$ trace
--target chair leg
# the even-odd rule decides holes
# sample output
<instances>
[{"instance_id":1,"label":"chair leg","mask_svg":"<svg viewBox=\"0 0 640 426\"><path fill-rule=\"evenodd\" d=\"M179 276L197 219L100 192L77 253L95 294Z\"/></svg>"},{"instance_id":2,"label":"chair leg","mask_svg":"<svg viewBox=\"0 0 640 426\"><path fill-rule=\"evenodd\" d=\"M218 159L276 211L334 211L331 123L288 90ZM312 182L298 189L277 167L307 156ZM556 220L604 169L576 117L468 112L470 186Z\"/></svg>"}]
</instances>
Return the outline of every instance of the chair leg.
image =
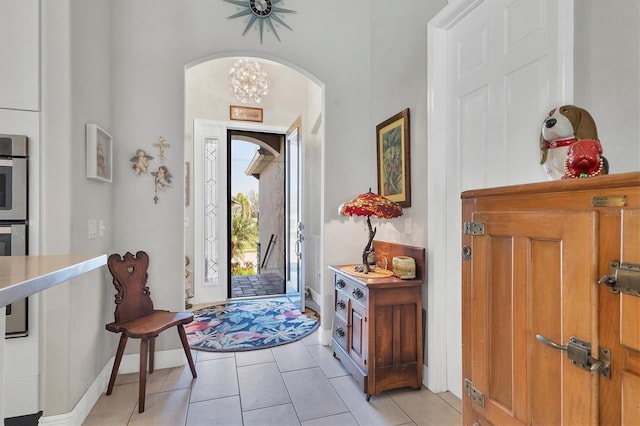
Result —
<instances>
[{"instance_id":1,"label":"chair leg","mask_svg":"<svg viewBox=\"0 0 640 426\"><path fill-rule=\"evenodd\" d=\"M146 381L147 370L148 344L148 340L142 337L140 347L140 361L139 384L139 413L143 413L145 408Z\"/></svg>"},{"instance_id":2,"label":"chair leg","mask_svg":"<svg viewBox=\"0 0 640 426\"><path fill-rule=\"evenodd\" d=\"M154 371L154 366L155 348L156 338L154 337L149 339L149 374L153 373Z\"/></svg>"},{"instance_id":3,"label":"chair leg","mask_svg":"<svg viewBox=\"0 0 640 426\"><path fill-rule=\"evenodd\" d=\"M177 325L179 335L190 367L192 374L192 378L197 378L197 375L195 365L193 361L192 356L184 328L182 324Z\"/></svg>"},{"instance_id":4,"label":"chair leg","mask_svg":"<svg viewBox=\"0 0 640 426\"><path fill-rule=\"evenodd\" d=\"M111 395L116 379L119 368L126 345L128 338L124 333L122 333L120 339L114 362L110 379L107 390L106 395Z\"/></svg>"}]
</instances>

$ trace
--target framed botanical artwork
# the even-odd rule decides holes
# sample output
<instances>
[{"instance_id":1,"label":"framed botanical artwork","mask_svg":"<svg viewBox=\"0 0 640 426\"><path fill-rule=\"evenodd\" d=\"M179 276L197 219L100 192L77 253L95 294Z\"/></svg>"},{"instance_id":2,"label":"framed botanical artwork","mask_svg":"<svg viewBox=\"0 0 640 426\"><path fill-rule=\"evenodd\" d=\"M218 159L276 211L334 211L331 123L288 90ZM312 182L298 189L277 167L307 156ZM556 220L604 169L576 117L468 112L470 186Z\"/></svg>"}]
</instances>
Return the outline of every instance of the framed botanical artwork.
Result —
<instances>
[{"instance_id":1,"label":"framed botanical artwork","mask_svg":"<svg viewBox=\"0 0 640 426\"><path fill-rule=\"evenodd\" d=\"M106 182L112 182L112 155L113 141L111 135L95 124L86 124L86 177Z\"/></svg>"},{"instance_id":2,"label":"framed botanical artwork","mask_svg":"<svg viewBox=\"0 0 640 426\"><path fill-rule=\"evenodd\" d=\"M378 193L405 208L411 206L410 157L410 118L409 107L376 126L377 144L377 165Z\"/></svg>"}]
</instances>

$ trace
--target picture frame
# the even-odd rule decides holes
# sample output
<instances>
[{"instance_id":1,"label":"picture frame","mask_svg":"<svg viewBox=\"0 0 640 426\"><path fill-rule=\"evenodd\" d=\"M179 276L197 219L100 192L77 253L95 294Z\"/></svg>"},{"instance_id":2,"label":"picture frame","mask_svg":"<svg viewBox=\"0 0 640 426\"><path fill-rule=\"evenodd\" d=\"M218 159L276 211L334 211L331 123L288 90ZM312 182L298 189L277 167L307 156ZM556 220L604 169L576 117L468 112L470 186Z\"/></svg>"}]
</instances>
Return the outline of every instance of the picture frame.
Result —
<instances>
[{"instance_id":1,"label":"picture frame","mask_svg":"<svg viewBox=\"0 0 640 426\"><path fill-rule=\"evenodd\" d=\"M263 122L263 109L255 107L247 107L234 105L230 105L230 120L248 121L255 122Z\"/></svg>"},{"instance_id":2,"label":"picture frame","mask_svg":"<svg viewBox=\"0 0 640 426\"><path fill-rule=\"evenodd\" d=\"M96 124L88 123L86 126L86 177L97 180L110 183L112 182L112 164L113 140L110 134Z\"/></svg>"},{"instance_id":3,"label":"picture frame","mask_svg":"<svg viewBox=\"0 0 640 426\"><path fill-rule=\"evenodd\" d=\"M377 167L378 193L404 208L411 207L411 184L410 161L410 109L406 108L376 126Z\"/></svg>"}]
</instances>

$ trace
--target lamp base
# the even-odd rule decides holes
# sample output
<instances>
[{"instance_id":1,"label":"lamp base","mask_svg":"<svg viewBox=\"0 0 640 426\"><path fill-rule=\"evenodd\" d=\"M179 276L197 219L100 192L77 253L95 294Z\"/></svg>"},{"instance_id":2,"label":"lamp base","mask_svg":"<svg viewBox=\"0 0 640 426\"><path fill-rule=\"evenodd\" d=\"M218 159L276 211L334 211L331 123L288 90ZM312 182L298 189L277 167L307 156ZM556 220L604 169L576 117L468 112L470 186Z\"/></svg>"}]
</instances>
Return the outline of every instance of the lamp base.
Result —
<instances>
[{"instance_id":1,"label":"lamp base","mask_svg":"<svg viewBox=\"0 0 640 426\"><path fill-rule=\"evenodd\" d=\"M378 268L374 271L370 272L366 274L355 270L358 265L347 265L339 268L344 272L352 276L369 279L384 278L388 278L393 277L393 272L389 270L381 268Z\"/></svg>"},{"instance_id":2,"label":"lamp base","mask_svg":"<svg viewBox=\"0 0 640 426\"><path fill-rule=\"evenodd\" d=\"M371 242L373 238L371 237L368 244L363 251L362 259L362 263L354 269L357 272L367 274L376 270L376 261L375 250L371 247Z\"/></svg>"},{"instance_id":3,"label":"lamp base","mask_svg":"<svg viewBox=\"0 0 640 426\"><path fill-rule=\"evenodd\" d=\"M354 268L355 271L358 272L365 274L367 274L372 271L371 270L371 269L367 263L364 263L359 265Z\"/></svg>"}]
</instances>

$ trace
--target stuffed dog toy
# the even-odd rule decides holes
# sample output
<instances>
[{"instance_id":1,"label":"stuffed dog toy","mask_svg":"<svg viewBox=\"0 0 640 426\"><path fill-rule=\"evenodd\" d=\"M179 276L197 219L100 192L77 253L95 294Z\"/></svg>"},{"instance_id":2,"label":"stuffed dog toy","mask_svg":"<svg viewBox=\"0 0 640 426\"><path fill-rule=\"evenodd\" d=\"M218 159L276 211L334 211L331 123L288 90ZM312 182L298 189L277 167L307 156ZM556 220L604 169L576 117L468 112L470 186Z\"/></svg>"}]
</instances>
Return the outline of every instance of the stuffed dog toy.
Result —
<instances>
[{"instance_id":1,"label":"stuffed dog toy","mask_svg":"<svg viewBox=\"0 0 640 426\"><path fill-rule=\"evenodd\" d=\"M567 179L591 177L607 173L606 160L602 155L602 150L600 142L596 140L586 139L581 139L570 145L568 149L567 157L565 161L565 170L562 179Z\"/></svg>"},{"instance_id":2,"label":"stuffed dog toy","mask_svg":"<svg viewBox=\"0 0 640 426\"><path fill-rule=\"evenodd\" d=\"M546 119L543 121L540 138L540 147L541 157L540 161L549 179L554 180L560 179L564 176L565 170L565 162L569 148L573 143L580 139L587 139L598 141L597 129L594 120L588 111L573 105L564 105L550 111Z\"/></svg>"}]
</instances>

